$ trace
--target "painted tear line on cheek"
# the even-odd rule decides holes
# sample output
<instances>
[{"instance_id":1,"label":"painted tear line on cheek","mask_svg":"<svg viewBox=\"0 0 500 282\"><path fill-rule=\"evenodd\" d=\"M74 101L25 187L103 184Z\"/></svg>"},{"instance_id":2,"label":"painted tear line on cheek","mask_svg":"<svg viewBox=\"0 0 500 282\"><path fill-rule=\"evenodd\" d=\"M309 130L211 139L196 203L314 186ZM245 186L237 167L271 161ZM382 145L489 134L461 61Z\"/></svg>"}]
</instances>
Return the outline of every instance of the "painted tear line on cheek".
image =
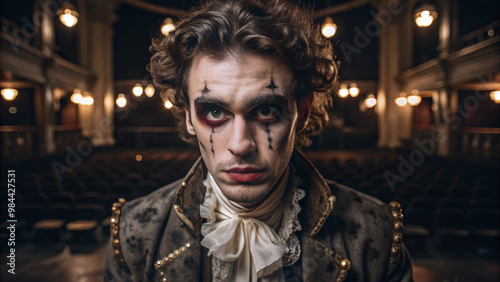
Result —
<instances>
[{"instance_id":1,"label":"painted tear line on cheek","mask_svg":"<svg viewBox=\"0 0 500 282\"><path fill-rule=\"evenodd\" d=\"M211 151L214 156L214 147L213 136L212 138L214 131L214 127L212 127L212 132L210 136L211 150Z\"/></svg>"},{"instance_id":2,"label":"painted tear line on cheek","mask_svg":"<svg viewBox=\"0 0 500 282\"><path fill-rule=\"evenodd\" d=\"M269 145L268 149L273 150L272 143L272 137L270 136L270 132L271 132L269 128L269 123L265 124L265 131L266 131L268 135L268 139Z\"/></svg>"}]
</instances>

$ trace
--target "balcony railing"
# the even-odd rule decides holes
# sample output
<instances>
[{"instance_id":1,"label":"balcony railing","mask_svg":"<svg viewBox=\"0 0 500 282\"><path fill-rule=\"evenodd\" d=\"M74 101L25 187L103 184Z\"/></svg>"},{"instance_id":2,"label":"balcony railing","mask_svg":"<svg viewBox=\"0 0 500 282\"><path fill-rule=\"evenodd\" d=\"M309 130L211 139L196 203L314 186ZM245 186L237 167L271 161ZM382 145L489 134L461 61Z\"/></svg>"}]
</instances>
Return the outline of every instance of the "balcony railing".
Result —
<instances>
[{"instance_id":1,"label":"balcony railing","mask_svg":"<svg viewBox=\"0 0 500 282\"><path fill-rule=\"evenodd\" d=\"M454 49L457 50L476 44L489 39L493 37L500 36L500 21L495 21L474 31L463 36L459 39L457 44Z\"/></svg>"}]
</instances>

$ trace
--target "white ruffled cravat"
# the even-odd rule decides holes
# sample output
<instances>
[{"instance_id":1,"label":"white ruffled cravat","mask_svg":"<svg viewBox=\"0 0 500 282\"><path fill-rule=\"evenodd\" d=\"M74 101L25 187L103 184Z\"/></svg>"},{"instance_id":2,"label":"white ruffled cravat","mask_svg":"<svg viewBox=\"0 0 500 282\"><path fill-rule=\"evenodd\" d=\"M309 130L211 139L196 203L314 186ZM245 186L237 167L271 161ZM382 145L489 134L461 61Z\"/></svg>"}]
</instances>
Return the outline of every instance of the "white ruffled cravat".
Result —
<instances>
[{"instance_id":1,"label":"white ruffled cravat","mask_svg":"<svg viewBox=\"0 0 500 282\"><path fill-rule=\"evenodd\" d=\"M286 244L276 233L280 226L283 213L284 203L283 199L286 191L289 171L288 167L278 186L259 206L252 208L246 208L226 198L209 172L204 183L207 188L204 202L200 207L201 216L208 220L202 226L201 233L204 237L200 244L209 250L208 255L214 255L214 259L218 259L230 266L232 269L228 271L228 277L220 277L222 281L284 281L282 258L285 252Z\"/></svg>"}]
</instances>

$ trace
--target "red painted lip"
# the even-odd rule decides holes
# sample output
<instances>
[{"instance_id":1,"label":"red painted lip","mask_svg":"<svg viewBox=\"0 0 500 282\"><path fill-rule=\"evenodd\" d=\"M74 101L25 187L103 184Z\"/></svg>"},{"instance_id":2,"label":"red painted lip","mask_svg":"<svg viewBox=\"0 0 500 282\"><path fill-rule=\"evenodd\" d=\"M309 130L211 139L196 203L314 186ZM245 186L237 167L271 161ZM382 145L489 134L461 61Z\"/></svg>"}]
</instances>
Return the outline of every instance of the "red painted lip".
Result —
<instances>
[{"instance_id":1,"label":"red painted lip","mask_svg":"<svg viewBox=\"0 0 500 282\"><path fill-rule=\"evenodd\" d=\"M228 176L230 178L236 181L241 182L248 182L253 181L259 178L264 175L264 170L260 169L252 168L234 168L230 169L225 171L225 172Z\"/></svg>"}]
</instances>

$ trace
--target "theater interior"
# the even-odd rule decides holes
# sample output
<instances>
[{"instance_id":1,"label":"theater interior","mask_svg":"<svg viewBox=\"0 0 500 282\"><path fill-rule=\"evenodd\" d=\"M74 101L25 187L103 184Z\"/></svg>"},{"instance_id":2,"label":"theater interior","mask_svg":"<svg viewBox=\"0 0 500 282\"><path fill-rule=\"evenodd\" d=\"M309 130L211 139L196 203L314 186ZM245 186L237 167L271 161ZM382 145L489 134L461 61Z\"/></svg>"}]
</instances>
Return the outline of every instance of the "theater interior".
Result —
<instances>
[{"instance_id":1,"label":"theater interior","mask_svg":"<svg viewBox=\"0 0 500 282\"><path fill-rule=\"evenodd\" d=\"M109 241L111 207L120 197L129 201L183 177L199 155L199 151L178 138L170 103L156 88L146 67L151 56L149 49L152 38L164 36L198 1L184 0L1 0L0 13L1 164L1 281L103 281L104 256ZM317 25L332 44L339 64L339 89L335 93L327 127L304 152L324 176L386 202L398 201L403 208L405 229L402 237L412 257L414 281L500 281L499 247L500 231L499 164L500 150L500 0L292 0L314 10Z\"/></svg>"}]
</instances>

